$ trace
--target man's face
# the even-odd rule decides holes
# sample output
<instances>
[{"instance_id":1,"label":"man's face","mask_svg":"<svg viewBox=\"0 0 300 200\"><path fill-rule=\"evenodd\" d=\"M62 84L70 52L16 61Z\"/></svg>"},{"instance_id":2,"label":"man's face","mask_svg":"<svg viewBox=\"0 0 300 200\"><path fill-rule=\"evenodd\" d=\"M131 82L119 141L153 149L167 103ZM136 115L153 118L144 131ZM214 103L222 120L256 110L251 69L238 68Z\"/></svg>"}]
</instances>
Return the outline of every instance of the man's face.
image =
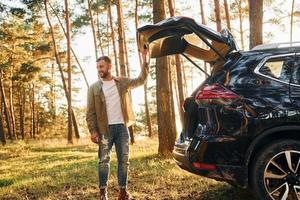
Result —
<instances>
[{"instance_id":1,"label":"man's face","mask_svg":"<svg viewBox=\"0 0 300 200\"><path fill-rule=\"evenodd\" d=\"M102 78L106 78L109 74L110 76L111 64L108 63L104 60L101 60L97 62L97 67L98 75Z\"/></svg>"}]
</instances>

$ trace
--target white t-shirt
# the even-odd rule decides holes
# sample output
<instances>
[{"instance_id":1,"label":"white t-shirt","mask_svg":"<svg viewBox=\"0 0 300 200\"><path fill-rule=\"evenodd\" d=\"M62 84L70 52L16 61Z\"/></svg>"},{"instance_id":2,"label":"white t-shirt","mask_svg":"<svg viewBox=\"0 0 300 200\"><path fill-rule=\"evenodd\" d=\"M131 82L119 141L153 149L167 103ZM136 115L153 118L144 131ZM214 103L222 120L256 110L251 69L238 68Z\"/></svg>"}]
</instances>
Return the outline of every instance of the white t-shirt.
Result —
<instances>
[{"instance_id":1,"label":"white t-shirt","mask_svg":"<svg viewBox=\"0 0 300 200\"><path fill-rule=\"evenodd\" d=\"M111 81L103 81L103 85L102 87L105 98L107 114L108 116L108 124L110 125L115 124L119 124L124 123L124 120L122 112L120 98L119 93L114 80L109 80Z\"/></svg>"}]
</instances>

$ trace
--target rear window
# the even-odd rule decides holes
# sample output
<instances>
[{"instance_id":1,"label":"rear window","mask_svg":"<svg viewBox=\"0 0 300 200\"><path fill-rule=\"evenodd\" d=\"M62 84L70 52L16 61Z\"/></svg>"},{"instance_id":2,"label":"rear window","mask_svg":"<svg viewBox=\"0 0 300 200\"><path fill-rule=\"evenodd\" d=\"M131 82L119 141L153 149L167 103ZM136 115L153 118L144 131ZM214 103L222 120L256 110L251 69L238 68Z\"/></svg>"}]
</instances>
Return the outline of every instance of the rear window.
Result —
<instances>
[{"instance_id":1,"label":"rear window","mask_svg":"<svg viewBox=\"0 0 300 200\"><path fill-rule=\"evenodd\" d=\"M295 68L295 57L293 56L285 56L287 57L273 58L267 60L259 70L260 73L269 77L275 79L288 83L291 81L291 77L292 73Z\"/></svg>"}]
</instances>

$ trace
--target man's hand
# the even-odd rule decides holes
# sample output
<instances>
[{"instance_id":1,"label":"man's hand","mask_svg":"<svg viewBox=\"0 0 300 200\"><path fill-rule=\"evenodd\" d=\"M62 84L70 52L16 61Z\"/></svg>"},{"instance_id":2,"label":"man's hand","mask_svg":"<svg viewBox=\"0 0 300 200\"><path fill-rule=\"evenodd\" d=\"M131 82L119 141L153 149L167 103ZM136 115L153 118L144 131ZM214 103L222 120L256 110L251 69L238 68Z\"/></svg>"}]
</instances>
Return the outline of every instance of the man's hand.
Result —
<instances>
[{"instance_id":1,"label":"man's hand","mask_svg":"<svg viewBox=\"0 0 300 200\"><path fill-rule=\"evenodd\" d=\"M148 49L143 49L142 53L141 51L142 56L142 60L143 64L148 62L150 58L149 59L148 52L149 52Z\"/></svg>"},{"instance_id":2,"label":"man's hand","mask_svg":"<svg viewBox=\"0 0 300 200\"><path fill-rule=\"evenodd\" d=\"M100 141L99 142L99 137L98 133L92 133L91 136L91 141L94 143L98 144Z\"/></svg>"}]
</instances>

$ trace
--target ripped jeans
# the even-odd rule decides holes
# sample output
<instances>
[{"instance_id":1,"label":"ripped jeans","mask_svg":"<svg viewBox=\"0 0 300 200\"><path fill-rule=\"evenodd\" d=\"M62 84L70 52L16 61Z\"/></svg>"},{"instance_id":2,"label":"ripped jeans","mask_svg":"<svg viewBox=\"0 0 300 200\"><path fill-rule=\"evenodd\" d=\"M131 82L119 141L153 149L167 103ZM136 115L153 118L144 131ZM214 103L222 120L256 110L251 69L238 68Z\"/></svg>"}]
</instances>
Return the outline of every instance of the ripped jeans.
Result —
<instances>
[{"instance_id":1,"label":"ripped jeans","mask_svg":"<svg viewBox=\"0 0 300 200\"><path fill-rule=\"evenodd\" d=\"M98 155L99 161L99 166L98 170L99 178L99 188L106 188L107 186L108 179L110 168L110 164L111 152L113 144L115 144L115 148L118 162L118 167L117 171L118 179L118 183L120 188L127 188L127 182L129 163L129 136L128 131L124 124L116 124L114 125L109 125L109 134L104 135L104 134L101 135L101 139L99 145Z\"/></svg>"}]
</instances>

